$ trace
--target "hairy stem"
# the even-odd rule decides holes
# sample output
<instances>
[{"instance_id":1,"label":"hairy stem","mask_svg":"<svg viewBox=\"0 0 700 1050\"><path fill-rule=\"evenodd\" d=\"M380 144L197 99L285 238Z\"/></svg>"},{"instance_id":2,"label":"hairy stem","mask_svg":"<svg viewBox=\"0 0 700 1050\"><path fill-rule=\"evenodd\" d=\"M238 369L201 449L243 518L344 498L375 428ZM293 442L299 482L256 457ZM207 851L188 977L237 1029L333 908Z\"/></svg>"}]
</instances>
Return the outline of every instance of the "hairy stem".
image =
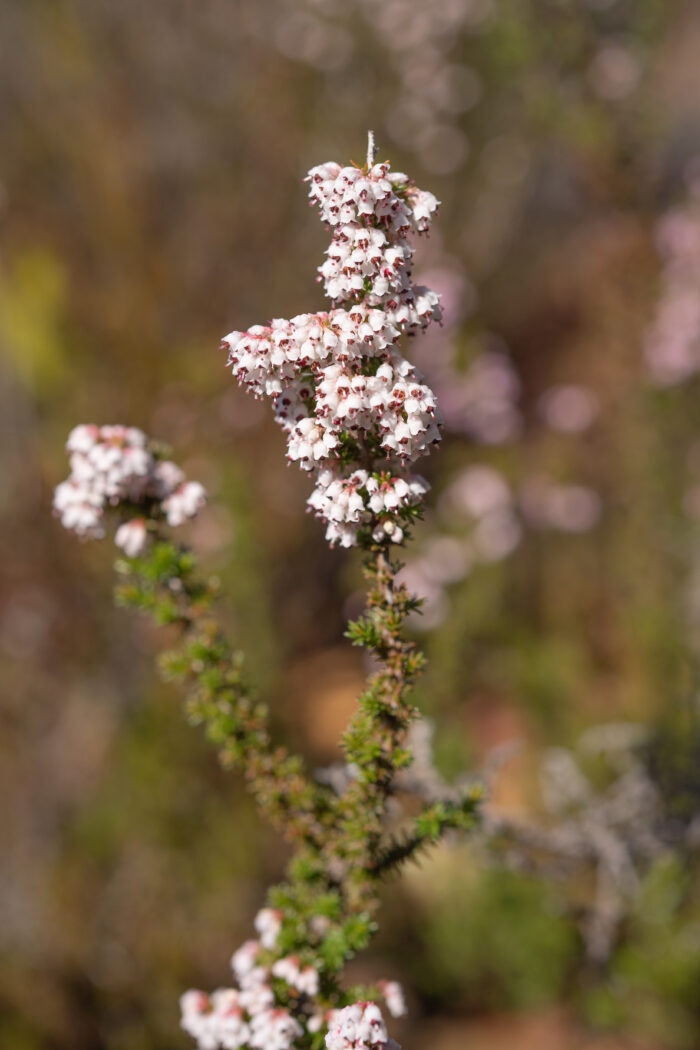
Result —
<instances>
[{"instance_id":1,"label":"hairy stem","mask_svg":"<svg viewBox=\"0 0 700 1050\"><path fill-rule=\"evenodd\" d=\"M375 893L372 886L376 856L383 836L387 802L394 789L396 774L410 764L411 756L405 745L408 729L419 712L408 702L407 695L424 661L413 643L405 640L401 632L406 615L419 604L394 580L400 566L392 561L383 547L374 551L365 564L365 575L369 582L367 613L349 628L348 634L354 642L367 648L379 666L359 699L359 710L352 720L344 737L343 745L347 760L357 771L357 776L342 798L343 815L337 841L331 845L337 854L343 855L348 875L348 890L356 906L365 906Z\"/></svg>"}]
</instances>

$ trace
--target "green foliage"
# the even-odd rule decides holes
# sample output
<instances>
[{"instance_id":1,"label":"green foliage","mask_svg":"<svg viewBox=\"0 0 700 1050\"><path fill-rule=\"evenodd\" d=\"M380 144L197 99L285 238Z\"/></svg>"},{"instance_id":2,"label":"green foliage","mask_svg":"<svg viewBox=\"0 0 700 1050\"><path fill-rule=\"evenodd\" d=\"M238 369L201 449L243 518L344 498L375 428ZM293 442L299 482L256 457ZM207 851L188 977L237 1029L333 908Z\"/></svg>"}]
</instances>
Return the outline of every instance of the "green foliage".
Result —
<instances>
[{"instance_id":1,"label":"green foliage","mask_svg":"<svg viewBox=\"0 0 700 1050\"><path fill-rule=\"evenodd\" d=\"M362 617L357 620L349 623L345 635L354 645L369 648L378 648L382 643L379 626L366 617Z\"/></svg>"},{"instance_id":2,"label":"green foliage","mask_svg":"<svg viewBox=\"0 0 700 1050\"><path fill-rule=\"evenodd\" d=\"M359 913L346 919L342 925L335 927L326 934L319 947L319 953L324 965L324 969L334 974L342 970L346 962L350 959L359 951L367 947L371 937L376 929L376 925L368 913Z\"/></svg>"}]
</instances>

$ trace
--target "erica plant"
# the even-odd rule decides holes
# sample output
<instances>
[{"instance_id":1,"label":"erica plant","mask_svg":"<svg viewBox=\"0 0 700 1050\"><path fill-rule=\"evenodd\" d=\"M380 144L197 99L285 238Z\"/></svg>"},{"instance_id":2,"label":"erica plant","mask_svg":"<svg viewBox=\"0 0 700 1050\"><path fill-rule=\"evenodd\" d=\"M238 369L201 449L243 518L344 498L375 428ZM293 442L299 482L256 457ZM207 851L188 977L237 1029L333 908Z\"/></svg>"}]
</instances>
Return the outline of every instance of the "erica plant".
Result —
<instances>
[{"instance_id":1,"label":"erica plant","mask_svg":"<svg viewBox=\"0 0 700 1050\"><path fill-rule=\"evenodd\" d=\"M201 1050L398 1047L388 1035L377 998L397 1017L404 1009L400 988L391 980L371 988L348 988L341 981L345 964L373 935L379 883L451 828L469 828L476 819L478 792L422 804L418 816L398 818L388 804L411 760L408 732L418 713L408 698L423 657L401 633L406 616L421 605L396 579L400 566L391 549L406 543L429 488L411 465L440 441L440 418L434 394L399 349L403 338L441 319L438 296L411 282L412 236L426 233L439 204L435 197L376 159L372 134L364 167L325 163L308 172L309 194L332 236L320 273L331 308L232 332L223 342L236 381L256 397L270 397L275 417L287 434L287 454L314 482L308 507L325 522L328 542L363 550L368 591L365 615L348 625L347 637L371 653L374 670L341 742L347 770L332 786L307 772L303 760L271 740L267 714L247 681L242 658L224 635L215 618L216 585L198 578L193 554L168 536L168 529L195 515L206 499L203 487L185 476L143 432L133 427L80 425L68 439L72 475L56 489L55 508L65 526L83 537L102 537L109 518L117 525L115 540L127 556L118 562L118 601L179 628L179 645L161 658L164 675L183 683L189 719L204 726L225 765L241 768L262 814L295 846L283 884L273 887L254 921L256 936L232 954L235 988L186 992L181 999L182 1024Z\"/></svg>"}]
</instances>

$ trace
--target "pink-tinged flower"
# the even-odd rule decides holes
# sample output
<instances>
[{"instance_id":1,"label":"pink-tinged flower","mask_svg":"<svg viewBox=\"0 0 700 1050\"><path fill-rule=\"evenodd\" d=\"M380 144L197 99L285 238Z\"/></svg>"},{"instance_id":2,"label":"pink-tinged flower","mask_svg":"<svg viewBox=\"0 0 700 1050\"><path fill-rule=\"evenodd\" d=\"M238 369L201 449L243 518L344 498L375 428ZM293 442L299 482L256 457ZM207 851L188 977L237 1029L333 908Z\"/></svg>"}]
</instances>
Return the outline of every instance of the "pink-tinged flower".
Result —
<instances>
[{"instance_id":1,"label":"pink-tinged flower","mask_svg":"<svg viewBox=\"0 0 700 1050\"><path fill-rule=\"evenodd\" d=\"M253 971L257 964L257 960L261 949L260 941L251 939L245 942L233 955L231 959L231 965L233 972L239 983L249 974Z\"/></svg>"},{"instance_id":2,"label":"pink-tinged flower","mask_svg":"<svg viewBox=\"0 0 700 1050\"><path fill-rule=\"evenodd\" d=\"M189 481L181 485L161 504L169 525L175 527L196 516L199 511L206 501L206 493L204 488L199 482Z\"/></svg>"},{"instance_id":3,"label":"pink-tinged flower","mask_svg":"<svg viewBox=\"0 0 700 1050\"><path fill-rule=\"evenodd\" d=\"M400 1050L398 1044L388 1036L379 1006L372 1002L359 1002L333 1012L329 1025L329 1031L325 1040L327 1050Z\"/></svg>"},{"instance_id":4,"label":"pink-tinged flower","mask_svg":"<svg viewBox=\"0 0 700 1050\"><path fill-rule=\"evenodd\" d=\"M144 552L148 543L148 537L146 521L142 518L137 518L123 524L117 529L115 536L115 544L123 550L128 557L137 557Z\"/></svg>"},{"instance_id":5,"label":"pink-tinged flower","mask_svg":"<svg viewBox=\"0 0 700 1050\"><path fill-rule=\"evenodd\" d=\"M384 980L379 982L379 987L384 997L388 1009L393 1018L404 1017L407 1012L406 1004L402 987L397 981Z\"/></svg>"},{"instance_id":6,"label":"pink-tinged flower","mask_svg":"<svg viewBox=\"0 0 700 1050\"><path fill-rule=\"evenodd\" d=\"M275 947L281 927L282 919L282 913L276 909L268 908L263 908L257 914L254 921L254 926L260 937L260 941L262 946L267 949L271 949Z\"/></svg>"}]
</instances>

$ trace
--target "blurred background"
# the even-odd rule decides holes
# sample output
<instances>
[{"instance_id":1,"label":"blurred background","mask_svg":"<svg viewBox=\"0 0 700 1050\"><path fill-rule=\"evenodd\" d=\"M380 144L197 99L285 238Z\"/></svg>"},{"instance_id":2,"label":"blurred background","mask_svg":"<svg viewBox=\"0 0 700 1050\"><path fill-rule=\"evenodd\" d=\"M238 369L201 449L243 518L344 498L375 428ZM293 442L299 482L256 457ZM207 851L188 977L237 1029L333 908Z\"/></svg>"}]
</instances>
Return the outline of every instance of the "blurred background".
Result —
<instances>
[{"instance_id":1,"label":"blurred background","mask_svg":"<svg viewBox=\"0 0 700 1050\"><path fill-rule=\"evenodd\" d=\"M427 600L422 620L411 627L430 657L417 699L434 726L433 749L441 777L451 784L466 768L492 785L486 832L469 844L449 842L387 890L381 934L369 953L353 964L353 978L400 978L409 992L411 1018L397 1036L411 1050L692 1050L700 1046L700 10L692 0L0 0L0 1043L15 1050L154 1050L189 1045L178 1029L177 997L187 987L227 983L230 951L247 937L267 885L282 874L279 840L262 827L235 776L224 776L211 749L186 725L178 696L153 670L163 638L111 604L111 543L80 545L51 518L51 489L68 473L62 443L77 421L134 423L170 443L188 475L203 480L212 505L189 532L205 566L223 579L225 615L282 733L320 766L337 760L336 742L365 676L362 658L341 637L346 619L362 607L360 564L352 554L328 549L315 519L304 514L308 482L300 472L286 469L282 435L264 406L240 394L216 351L221 335L323 305L314 272L329 238L311 211L302 178L317 162L363 160L368 126L377 132L381 154L443 201L435 233L418 244L417 277L443 294L446 322L407 351L437 391L447 421L442 451L422 466L433 486L429 512L406 553L406 578ZM426 766L430 727L421 729L419 756Z\"/></svg>"}]
</instances>

